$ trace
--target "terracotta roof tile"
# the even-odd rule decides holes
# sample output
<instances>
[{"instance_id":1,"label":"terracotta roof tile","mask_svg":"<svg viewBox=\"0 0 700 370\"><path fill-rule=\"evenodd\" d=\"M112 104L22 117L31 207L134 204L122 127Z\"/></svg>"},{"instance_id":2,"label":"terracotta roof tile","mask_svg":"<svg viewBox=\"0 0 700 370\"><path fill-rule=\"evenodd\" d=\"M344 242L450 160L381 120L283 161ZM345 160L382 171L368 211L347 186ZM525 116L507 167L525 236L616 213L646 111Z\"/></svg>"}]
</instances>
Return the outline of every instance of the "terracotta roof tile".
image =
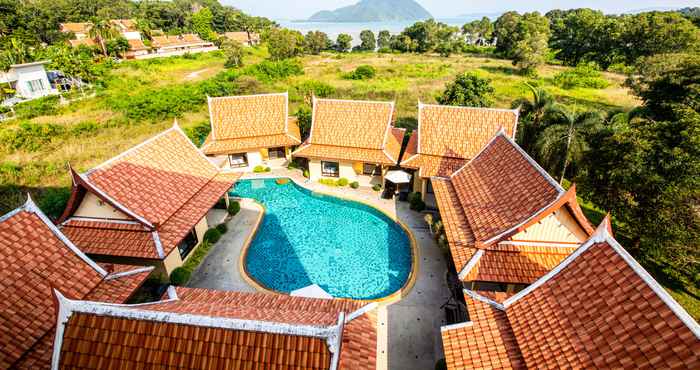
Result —
<instances>
[{"instance_id":1,"label":"terracotta roof tile","mask_svg":"<svg viewBox=\"0 0 700 370\"><path fill-rule=\"evenodd\" d=\"M210 98L209 103L209 110L212 129L212 136L214 140L236 139L285 134L288 132L287 128L288 110L287 93L269 94L245 96L234 96Z\"/></svg>"},{"instance_id":2,"label":"terracotta roof tile","mask_svg":"<svg viewBox=\"0 0 700 370\"><path fill-rule=\"evenodd\" d=\"M82 250L89 254L121 256L126 256L158 259L158 254L153 233L142 225L136 223L126 224L121 222L89 220L83 220L76 218L72 218L61 224L61 230Z\"/></svg>"},{"instance_id":3,"label":"terracotta roof tile","mask_svg":"<svg viewBox=\"0 0 700 370\"><path fill-rule=\"evenodd\" d=\"M68 40L70 46L75 47L82 45L90 47L95 46L96 44L94 40L87 38L83 38L85 39L74 39Z\"/></svg>"},{"instance_id":4,"label":"terracotta roof tile","mask_svg":"<svg viewBox=\"0 0 700 370\"><path fill-rule=\"evenodd\" d=\"M153 41L152 45L157 48L173 47L194 46L198 46L204 44L209 44L209 42L204 41L196 35L192 34L184 34L177 36L170 36L166 35L160 36L153 36Z\"/></svg>"},{"instance_id":5,"label":"terracotta roof tile","mask_svg":"<svg viewBox=\"0 0 700 370\"><path fill-rule=\"evenodd\" d=\"M309 139L292 154L297 157L359 161L392 165L398 162L403 138L399 139L399 134L402 130L394 128L391 124L394 105L390 102L379 102L321 99L314 99L313 120Z\"/></svg>"},{"instance_id":6,"label":"terracotta roof tile","mask_svg":"<svg viewBox=\"0 0 700 370\"><path fill-rule=\"evenodd\" d=\"M474 327L498 324L501 337L513 334L527 368L696 368L700 366L700 327L641 266L610 237L597 234L577 251L575 256L555 271L539 280L529 288L506 301L504 311L489 307L485 303L468 298L470 318ZM492 360L483 346L459 345L472 340L485 342L494 337L493 333L483 334L454 331L447 338L445 347L455 350L448 364L450 368L462 368L454 358L460 358L475 362ZM508 325L500 325L503 318L471 316L475 307L484 307L506 315Z\"/></svg>"},{"instance_id":7,"label":"terracotta roof tile","mask_svg":"<svg viewBox=\"0 0 700 370\"><path fill-rule=\"evenodd\" d=\"M74 248L65 244L64 237L29 200L27 205L0 218L0 239L4 252L0 256L0 279L3 283L0 289L0 313L0 368L6 368L14 366L39 368L48 367L46 352L46 342L50 343L51 331L55 325L54 303L51 291L52 286L58 288L70 297L84 298L95 292L100 292L99 297L114 302L122 303L121 298L129 296L146 276L134 275L125 280L117 279L107 281L99 267L83 255L79 255Z\"/></svg>"},{"instance_id":8,"label":"terracotta roof tile","mask_svg":"<svg viewBox=\"0 0 700 370\"><path fill-rule=\"evenodd\" d=\"M60 28L61 32L86 33L87 33L92 24L88 22L76 22L72 23L68 22L69 23L62 23L60 24Z\"/></svg>"},{"instance_id":9,"label":"terracotta roof tile","mask_svg":"<svg viewBox=\"0 0 700 370\"><path fill-rule=\"evenodd\" d=\"M248 33L246 32L225 32L224 35L226 38L243 43L247 43L251 41L255 42L259 42L260 40L260 35L256 33L250 33L250 38Z\"/></svg>"},{"instance_id":10,"label":"terracotta roof tile","mask_svg":"<svg viewBox=\"0 0 700 370\"><path fill-rule=\"evenodd\" d=\"M291 136L287 134L280 134L278 135L260 136L236 139L214 140L209 137L205 142L202 148L205 154L210 155L231 154L245 152L251 150L256 150L262 148L285 147L297 146L302 141L296 137Z\"/></svg>"},{"instance_id":11,"label":"terracotta roof tile","mask_svg":"<svg viewBox=\"0 0 700 370\"><path fill-rule=\"evenodd\" d=\"M442 177L448 177L465 165L469 160L464 159L444 157L421 154L417 154L401 162L401 166L408 168L419 169L418 176L425 177L431 177L435 176Z\"/></svg>"},{"instance_id":12,"label":"terracotta roof tile","mask_svg":"<svg viewBox=\"0 0 700 370\"><path fill-rule=\"evenodd\" d=\"M145 45L143 41L139 39L130 39L129 41L128 39L129 47L129 51L136 51L147 50L150 48Z\"/></svg>"}]
</instances>

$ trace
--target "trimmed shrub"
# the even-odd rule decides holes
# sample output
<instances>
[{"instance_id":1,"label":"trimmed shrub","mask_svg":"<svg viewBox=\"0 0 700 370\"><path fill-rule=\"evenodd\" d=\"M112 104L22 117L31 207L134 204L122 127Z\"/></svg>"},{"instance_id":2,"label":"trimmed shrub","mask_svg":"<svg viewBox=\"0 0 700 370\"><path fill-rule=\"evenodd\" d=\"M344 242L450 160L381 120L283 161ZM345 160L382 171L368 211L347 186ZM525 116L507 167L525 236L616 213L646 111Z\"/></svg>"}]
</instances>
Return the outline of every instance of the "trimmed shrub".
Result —
<instances>
[{"instance_id":1,"label":"trimmed shrub","mask_svg":"<svg viewBox=\"0 0 700 370\"><path fill-rule=\"evenodd\" d=\"M264 172L271 172L271 168L269 167L265 167Z\"/></svg>"},{"instance_id":2,"label":"trimmed shrub","mask_svg":"<svg viewBox=\"0 0 700 370\"><path fill-rule=\"evenodd\" d=\"M324 185L331 186L337 186L337 182L335 180L326 178L322 178L318 180L318 182Z\"/></svg>"},{"instance_id":3,"label":"trimmed shrub","mask_svg":"<svg viewBox=\"0 0 700 370\"><path fill-rule=\"evenodd\" d=\"M410 209L419 212L423 211L426 207L426 205L422 199L421 198L421 194L420 192L416 192L411 194L413 195L412 197L410 193L409 196Z\"/></svg>"},{"instance_id":4,"label":"trimmed shrub","mask_svg":"<svg viewBox=\"0 0 700 370\"><path fill-rule=\"evenodd\" d=\"M357 80L366 80L374 78L376 74L376 70L373 66L367 65L361 65L356 68L353 72L347 73L342 77L346 79Z\"/></svg>"},{"instance_id":5,"label":"trimmed shrub","mask_svg":"<svg viewBox=\"0 0 700 370\"><path fill-rule=\"evenodd\" d=\"M348 185L349 181L347 178L341 178L337 180L337 185L343 187Z\"/></svg>"},{"instance_id":6,"label":"trimmed shrub","mask_svg":"<svg viewBox=\"0 0 700 370\"><path fill-rule=\"evenodd\" d=\"M355 182L350 183L350 187L354 189L360 188L359 187L359 183L357 181L353 181Z\"/></svg>"},{"instance_id":7,"label":"trimmed shrub","mask_svg":"<svg viewBox=\"0 0 700 370\"><path fill-rule=\"evenodd\" d=\"M380 184L377 184L373 185L372 189L375 191L380 191L382 189L382 185Z\"/></svg>"},{"instance_id":8,"label":"trimmed shrub","mask_svg":"<svg viewBox=\"0 0 700 370\"><path fill-rule=\"evenodd\" d=\"M224 234L228 231L227 224L225 223L221 223L214 228L219 231L220 234Z\"/></svg>"},{"instance_id":9,"label":"trimmed shrub","mask_svg":"<svg viewBox=\"0 0 700 370\"><path fill-rule=\"evenodd\" d=\"M288 183L289 183L289 178L279 178L275 180L276 184L280 185L284 185Z\"/></svg>"},{"instance_id":10,"label":"trimmed shrub","mask_svg":"<svg viewBox=\"0 0 700 370\"><path fill-rule=\"evenodd\" d=\"M408 194L407 200L411 203L415 201L415 199L419 200L423 197L422 196L421 192L412 192Z\"/></svg>"},{"instance_id":11,"label":"trimmed shrub","mask_svg":"<svg viewBox=\"0 0 700 370\"><path fill-rule=\"evenodd\" d=\"M178 267L171 272L170 279L171 284L178 286L183 286L189 281L191 274L189 270L183 267Z\"/></svg>"},{"instance_id":12,"label":"trimmed shrub","mask_svg":"<svg viewBox=\"0 0 700 370\"><path fill-rule=\"evenodd\" d=\"M260 173L265 172L266 168L265 167L261 165L258 165L254 167L253 172L256 173Z\"/></svg>"},{"instance_id":13,"label":"trimmed shrub","mask_svg":"<svg viewBox=\"0 0 700 370\"><path fill-rule=\"evenodd\" d=\"M229 214L229 215L233 216L237 214L240 210L240 203L237 201L231 201L229 205L227 210Z\"/></svg>"},{"instance_id":14,"label":"trimmed shrub","mask_svg":"<svg viewBox=\"0 0 700 370\"><path fill-rule=\"evenodd\" d=\"M308 169L305 169L303 172L303 176L306 178L310 178L310 174Z\"/></svg>"},{"instance_id":15,"label":"trimmed shrub","mask_svg":"<svg viewBox=\"0 0 700 370\"><path fill-rule=\"evenodd\" d=\"M204 241L209 242L207 243L215 244L221 237L221 232L215 228L210 228L205 232L204 237Z\"/></svg>"}]
</instances>

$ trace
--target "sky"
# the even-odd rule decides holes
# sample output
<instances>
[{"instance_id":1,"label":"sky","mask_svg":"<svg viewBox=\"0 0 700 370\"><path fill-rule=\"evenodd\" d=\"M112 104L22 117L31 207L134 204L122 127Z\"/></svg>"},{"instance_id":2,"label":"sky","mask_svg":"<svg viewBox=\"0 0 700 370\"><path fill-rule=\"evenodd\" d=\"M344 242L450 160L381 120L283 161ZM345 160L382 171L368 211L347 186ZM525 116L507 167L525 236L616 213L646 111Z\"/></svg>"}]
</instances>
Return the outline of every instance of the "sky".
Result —
<instances>
[{"instance_id":1,"label":"sky","mask_svg":"<svg viewBox=\"0 0 700 370\"><path fill-rule=\"evenodd\" d=\"M602 10L607 13L616 13L653 7L675 7L700 6L700 0L561 0L557 1L551 0L497 0L493 1L475 0L416 0L434 16L438 18L448 18L463 14L484 13L495 13L510 10L516 10L521 12L537 10L543 12L557 8L562 9L587 7ZM360 0L225 0L219 0L224 4L234 6L250 14L276 19L306 19L318 10L331 10L356 3Z\"/></svg>"}]
</instances>

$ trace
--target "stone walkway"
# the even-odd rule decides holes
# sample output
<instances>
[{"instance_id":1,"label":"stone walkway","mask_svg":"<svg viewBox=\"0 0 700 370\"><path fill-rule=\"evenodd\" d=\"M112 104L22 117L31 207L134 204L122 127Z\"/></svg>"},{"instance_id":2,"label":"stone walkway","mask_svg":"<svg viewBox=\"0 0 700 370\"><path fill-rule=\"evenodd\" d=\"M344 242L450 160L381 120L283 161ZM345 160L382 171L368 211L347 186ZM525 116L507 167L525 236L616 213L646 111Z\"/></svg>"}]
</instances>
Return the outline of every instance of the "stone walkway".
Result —
<instances>
[{"instance_id":1,"label":"stone walkway","mask_svg":"<svg viewBox=\"0 0 700 370\"><path fill-rule=\"evenodd\" d=\"M391 200L380 199L379 193L369 188L352 189L348 187L342 188L331 187L306 181L299 170L276 169L266 174L246 174L245 178L290 177L298 184L311 190L357 199L373 205L398 218L408 225L415 237L418 244L419 252L418 275L414 286L407 296L397 302L381 305L378 314L379 322L378 369L432 369L438 359L442 357L440 326L444 325L444 312L439 308L448 298L450 294L445 282L446 263L444 257L435 243L421 214L408 209L408 203ZM257 217L259 209L247 200L243 200L241 212L228 222L229 230L216 245L192 276L189 286L224 290L247 291L256 291L242 278L238 268L241 248Z\"/></svg>"}]
</instances>

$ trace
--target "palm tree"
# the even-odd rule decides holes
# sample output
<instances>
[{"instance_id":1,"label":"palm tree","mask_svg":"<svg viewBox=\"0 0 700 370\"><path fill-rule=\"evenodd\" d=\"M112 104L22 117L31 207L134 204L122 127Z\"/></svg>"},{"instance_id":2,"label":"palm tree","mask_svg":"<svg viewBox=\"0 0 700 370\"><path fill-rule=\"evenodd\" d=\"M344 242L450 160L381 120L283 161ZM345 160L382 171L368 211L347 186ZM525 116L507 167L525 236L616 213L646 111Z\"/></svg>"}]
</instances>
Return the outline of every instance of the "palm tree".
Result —
<instances>
[{"instance_id":1,"label":"palm tree","mask_svg":"<svg viewBox=\"0 0 700 370\"><path fill-rule=\"evenodd\" d=\"M542 132L537 142L540 157L545 165L551 170L561 169L560 184L564 179L568 168L571 162L578 160L587 148L585 134L591 132L603 122L603 118L598 111L588 111L578 112L558 104L554 104L547 111L543 119L550 123Z\"/></svg>"},{"instance_id":2,"label":"palm tree","mask_svg":"<svg viewBox=\"0 0 700 370\"><path fill-rule=\"evenodd\" d=\"M106 48L105 41L111 39L115 37L119 34L113 23L110 20L100 20L94 21L88 31L88 36L96 40L99 44L105 57L107 57L108 53Z\"/></svg>"},{"instance_id":3,"label":"palm tree","mask_svg":"<svg viewBox=\"0 0 700 370\"><path fill-rule=\"evenodd\" d=\"M518 140L522 148L528 153L532 153L536 142L542 128L542 122L546 113L555 103L554 97L543 88L535 87L528 83L525 83L533 95L531 99L523 98L515 100L512 105L513 108L520 108L520 116L524 118L520 127Z\"/></svg>"}]
</instances>

